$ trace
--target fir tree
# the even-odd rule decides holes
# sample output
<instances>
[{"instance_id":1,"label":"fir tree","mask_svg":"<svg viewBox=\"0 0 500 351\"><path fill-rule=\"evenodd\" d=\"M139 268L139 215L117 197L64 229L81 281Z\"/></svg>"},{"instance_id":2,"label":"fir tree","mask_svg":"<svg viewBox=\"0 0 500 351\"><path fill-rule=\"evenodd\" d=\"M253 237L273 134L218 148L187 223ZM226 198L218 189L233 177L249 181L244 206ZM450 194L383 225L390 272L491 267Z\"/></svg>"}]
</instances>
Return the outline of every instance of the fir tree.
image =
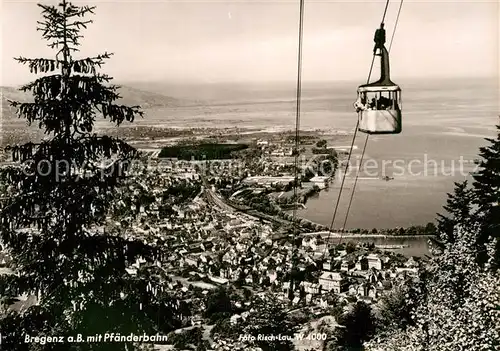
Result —
<instances>
[{"instance_id":1,"label":"fir tree","mask_svg":"<svg viewBox=\"0 0 500 351\"><path fill-rule=\"evenodd\" d=\"M454 235L455 231L455 227L458 223L462 223L470 218L472 209L471 207L472 203L473 195L472 191L468 187L468 182L466 181L461 183L455 182L454 192L452 194L448 194L447 204L442 207L446 210L447 215L438 214L438 229L439 237L443 242L453 243L456 239Z\"/></svg>"},{"instance_id":2,"label":"fir tree","mask_svg":"<svg viewBox=\"0 0 500 351\"><path fill-rule=\"evenodd\" d=\"M500 307L499 232L500 213L498 204L500 197L500 132L496 140L488 139L490 145L479 149L482 159L479 163L480 170L475 173L473 187L468 189L467 183L456 184L455 192L450 198L445 209L452 215L449 217L441 216L440 229L445 238L442 252L431 259L425 270L421 272L422 282L421 296L412 309L412 325L405 330L398 330L387 335L379 335L372 342L365 344L367 350L454 350L497 350L500 346L500 331L498 324ZM448 231L451 227L453 231L451 237Z\"/></svg>"},{"instance_id":3,"label":"fir tree","mask_svg":"<svg viewBox=\"0 0 500 351\"><path fill-rule=\"evenodd\" d=\"M352 305L349 311L340 315L338 318L338 322L342 327L334 329L334 342L328 346L328 349L339 350L360 350L364 341L369 339L372 336L375 329L375 319L372 312L371 307L361 300Z\"/></svg>"},{"instance_id":4,"label":"fir tree","mask_svg":"<svg viewBox=\"0 0 500 351\"><path fill-rule=\"evenodd\" d=\"M420 277L423 284L419 284L420 296L411 309L412 324L403 329L390 330L387 334L378 335L372 340L364 345L366 351L377 351L388 350L403 351L496 350L500 347L500 329L498 324L500 308L500 271L492 269L494 247L491 242L486 245L488 262L483 268L475 260L477 253L474 241L478 234L479 227L475 225L465 228L459 225L455 230L457 240L453 243L446 243L442 254L432 258Z\"/></svg>"},{"instance_id":5,"label":"fir tree","mask_svg":"<svg viewBox=\"0 0 500 351\"><path fill-rule=\"evenodd\" d=\"M3 337L2 346L4 350L132 350L132 343L48 343L44 345L24 342L26 336L76 336L80 332L83 336L107 333L133 334L154 334L158 329L169 330L173 322L171 304L163 292L158 278L141 270L133 277L125 270L140 257L152 263L162 254L156 249L138 240L131 240L103 231L115 190L126 179L129 162L137 156L137 151L121 139L98 135L94 130L94 121L100 116L119 126L123 122L131 122L143 113L138 106L130 107L118 104L118 86L108 84L112 78L97 71L111 54L105 53L99 56L78 59L74 57L80 44L81 32L92 21L83 19L93 12L95 7L78 7L64 0L56 6L41 5L43 20L38 23L43 37L56 52L55 58L16 58L18 62L28 66L31 72L45 75L19 89L33 94L34 101L29 103L11 102L18 112L19 117L26 118L28 125L37 124L47 135L41 142L13 146L9 149L20 165L2 169L1 180L6 186L0 210L1 240L12 256L18 274L0 277L0 293L4 296L36 295L39 303L30 307L23 313L10 313L0 319L0 328Z\"/></svg>"},{"instance_id":6,"label":"fir tree","mask_svg":"<svg viewBox=\"0 0 500 351\"><path fill-rule=\"evenodd\" d=\"M489 146L481 147L479 156L483 159L479 163L479 171L474 176L473 191L475 195L474 203L478 206L479 219L481 224L481 229L476 240L476 244L478 248L478 260L481 264L485 263L487 257L485 246L489 241L494 240L496 249L494 257L494 266L498 268L500 265L500 202L500 125L497 126L498 133L496 139L486 139L490 144Z\"/></svg>"},{"instance_id":7,"label":"fir tree","mask_svg":"<svg viewBox=\"0 0 500 351\"><path fill-rule=\"evenodd\" d=\"M451 244L458 239L454 236L456 225L469 225L473 223L479 223L480 229L474 241L476 247L478 263L482 265L486 262L486 245L494 240L495 250L493 267L500 267L500 209L499 205L500 199L500 132L495 139L486 138L490 145L480 148L479 156L483 159L478 162L479 171L473 174L474 181L472 187L468 187L468 182L455 183L454 194L448 194L447 204L444 208L448 214L444 215L438 214L438 230L440 239ZM499 131L500 126L496 126Z\"/></svg>"}]
</instances>

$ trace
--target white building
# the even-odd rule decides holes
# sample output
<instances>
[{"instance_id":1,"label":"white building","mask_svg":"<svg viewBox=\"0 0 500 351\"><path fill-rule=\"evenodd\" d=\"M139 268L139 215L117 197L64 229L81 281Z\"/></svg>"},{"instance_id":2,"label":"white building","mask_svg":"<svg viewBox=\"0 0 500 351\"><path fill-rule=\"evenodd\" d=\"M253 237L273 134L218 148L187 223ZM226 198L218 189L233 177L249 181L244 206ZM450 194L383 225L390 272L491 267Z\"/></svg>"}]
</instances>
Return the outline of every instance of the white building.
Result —
<instances>
[{"instance_id":1,"label":"white building","mask_svg":"<svg viewBox=\"0 0 500 351\"><path fill-rule=\"evenodd\" d=\"M341 273L335 272L330 272L324 271L319 279L319 284L322 290L328 291L332 291L332 290L336 293L340 293L345 291L347 287L347 282Z\"/></svg>"},{"instance_id":2,"label":"white building","mask_svg":"<svg viewBox=\"0 0 500 351\"><path fill-rule=\"evenodd\" d=\"M308 294L319 294L321 291L321 287L319 283L313 283L305 281L301 282L300 285L304 287L304 291Z\"/></svg>"},{"instance_id":3,"label":"white building","mask_svg":"<svg viewBox=\"0 0 500 351\"><path fill-rule=\"evenodd\" d=\"M378 270L382 270L383 266L382 260L376 255L374 254L370 254L367 256L368 264L368 268L374 268Z\"/></svg>"}]
</instances>

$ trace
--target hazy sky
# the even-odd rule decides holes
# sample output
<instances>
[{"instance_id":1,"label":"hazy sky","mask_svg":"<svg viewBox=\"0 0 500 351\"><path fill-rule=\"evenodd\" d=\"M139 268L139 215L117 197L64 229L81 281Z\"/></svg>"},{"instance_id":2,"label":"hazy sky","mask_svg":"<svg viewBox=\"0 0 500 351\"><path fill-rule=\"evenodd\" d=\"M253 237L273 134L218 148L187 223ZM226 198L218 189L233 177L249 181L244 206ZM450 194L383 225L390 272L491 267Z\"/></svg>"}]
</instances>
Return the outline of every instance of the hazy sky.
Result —
<instances>
[{"instance_id":1,"label":"hazy sky","mask_svg":"<svg viewBox=\"0 0 500 351\"><path fill-rule=\"evenodd\" d=\"M86 1L82 3L97 5L94 22L85 32L81 55L100 53L105 50L116 54L105 67L106 72L121 81L128 80L241 81L275 81L296 79L298 21L299 0L235 1L125 1ZM392 78L397 83L399 77L498 76L499 66L499 1L425 1L405 0L391 51ZM367 0L363 1L305 0L303 80L366 80L373 48L373 34L382 17L385 1ZM0 85L14 85L26 82L33 77L28 70L11 59L15 56L38 57L51 53L35 29L36 21L40 19L40 10L33 1L1 1L1 28ZM386 18L387 41L390 41L400 1L392 0Z\"/></svg>"}]
</instances>

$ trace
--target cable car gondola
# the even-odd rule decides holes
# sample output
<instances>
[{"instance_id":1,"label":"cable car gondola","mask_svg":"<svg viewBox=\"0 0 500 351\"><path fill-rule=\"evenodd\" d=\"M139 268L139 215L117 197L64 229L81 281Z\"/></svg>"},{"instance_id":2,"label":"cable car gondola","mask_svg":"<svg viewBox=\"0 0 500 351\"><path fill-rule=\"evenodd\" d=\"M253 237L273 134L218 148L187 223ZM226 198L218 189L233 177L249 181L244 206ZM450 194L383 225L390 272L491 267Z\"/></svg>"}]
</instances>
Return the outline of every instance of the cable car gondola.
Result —
<instances>
[{"instance_id":1,"label":"cable car gondola","mask_svg":"<svg viewBox=\"0 0 500 351\"><path fill-rule=\"evenodd\" d=\"M380 56L381 64L381 75L378 81L371 83L362 85L358 87L358 99L354 105L358 114L359 125L357 130L369 134L397 134L402 131L401 106L401 90L399 86L390 80L390 75L389 54L385 46L385 32L383 22L375 34L375 42L374 55ZM375 52L379 50L378 54Z\"/></svg>"}]
</instances>

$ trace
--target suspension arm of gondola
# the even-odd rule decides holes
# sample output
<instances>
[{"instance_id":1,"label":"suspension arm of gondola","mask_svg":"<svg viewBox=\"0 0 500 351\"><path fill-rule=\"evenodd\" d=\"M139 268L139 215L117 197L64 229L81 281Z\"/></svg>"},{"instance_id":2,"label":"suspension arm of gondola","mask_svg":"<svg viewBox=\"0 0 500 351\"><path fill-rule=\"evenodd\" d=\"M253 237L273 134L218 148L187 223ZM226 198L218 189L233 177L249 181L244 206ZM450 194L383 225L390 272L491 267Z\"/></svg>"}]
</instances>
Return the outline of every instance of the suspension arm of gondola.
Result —
<instances>
[{"instance_id":1,"label":"suspension arm of gondola","mask_svg":"<svg viewBox=\"0 0 500 351\"><path fill-rule=\"evenodd\" d=\"M386 3L384 11L382 18L381 24L382 22L382 25L385 21L385 18L387 13L389 2L391 0L387 0Z\"/></svg>"}]
</instances>

